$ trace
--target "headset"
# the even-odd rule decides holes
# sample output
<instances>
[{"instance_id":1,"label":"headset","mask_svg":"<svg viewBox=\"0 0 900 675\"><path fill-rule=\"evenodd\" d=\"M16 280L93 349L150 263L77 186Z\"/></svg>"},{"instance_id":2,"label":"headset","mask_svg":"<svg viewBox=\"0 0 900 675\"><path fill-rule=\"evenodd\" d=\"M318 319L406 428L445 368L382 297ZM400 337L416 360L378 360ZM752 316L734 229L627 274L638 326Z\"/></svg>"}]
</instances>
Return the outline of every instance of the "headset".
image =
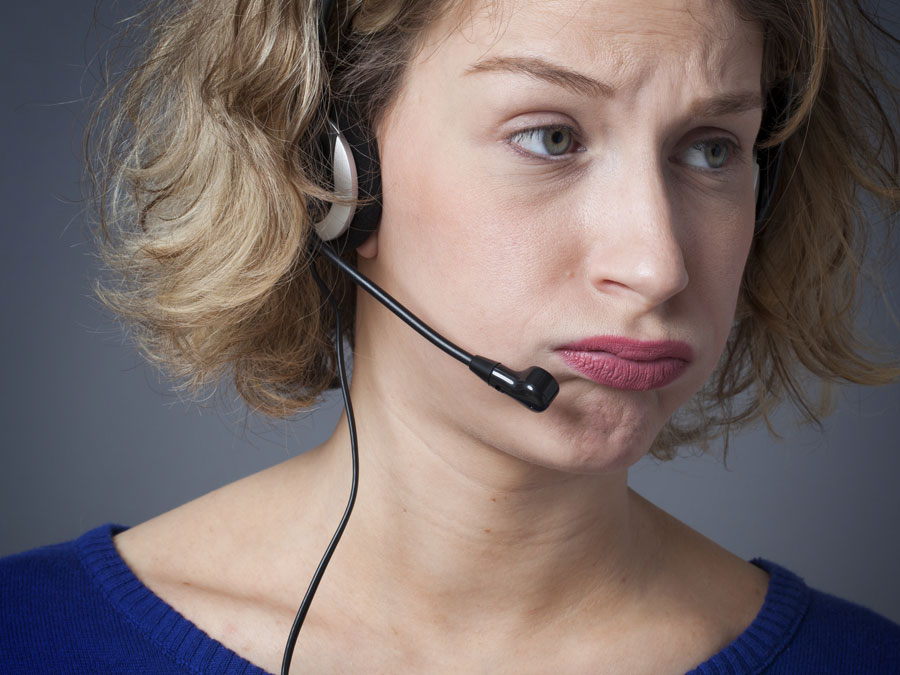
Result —
<instances>
[{"instance_id":1,"label":"headset","mask_svg":"<svg viewBox=\"0 0 900 675\"><path fill-rule=\"evenodd\" d=\"M326 121L326 129L320 141L326 164L326 175L337 199L313 226L315 234L311 249L310 271L335 316L335 347L338 373L351 438L352 480L350 496L343 517L330 542L309 585L290 632L283 657L281 675L288 675L296 640L325 569L345 528L355 502L358 484L358 443L344 360L342 328L339 308L330 290L316 271L315 257L320 255L328 259L353 281L434 345L468 366L470 370L491 386L535 412L545 411L559 391L558 382L545 370L534 365L519 372L489 358L472 355L437 333L376 284L341 258L341 252L355 250L377 229L381 215L381 185L378 150L372 134L365 131L359 120L344 109L334 109ZM755 237L760 236L767 222L773 195L780 179L783 151L783 143L773 147L754 149ZM770 92L760 132L761 139L780 128L789 117L793 94L793 80L782 87L775 87ZM319 24L320 48L325 53L334 0L323 0L320 7Z\"/></svg>"}]
</instances>

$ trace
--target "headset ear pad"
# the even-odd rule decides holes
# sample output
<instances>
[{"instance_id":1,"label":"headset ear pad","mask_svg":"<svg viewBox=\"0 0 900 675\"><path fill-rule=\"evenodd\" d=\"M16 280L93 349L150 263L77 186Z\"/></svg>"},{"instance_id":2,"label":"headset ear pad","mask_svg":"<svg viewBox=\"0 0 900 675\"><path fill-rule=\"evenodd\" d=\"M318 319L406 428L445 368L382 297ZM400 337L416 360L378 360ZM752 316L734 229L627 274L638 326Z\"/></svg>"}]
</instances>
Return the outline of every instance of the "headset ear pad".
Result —
<instances>
[{"instance_id":1,"label":"headset ear pad","mask_svg":"<svg viewBox=\"0 0 900 675\"><path fill-rule=\"evenodd\" d=\"M371 135L364 133L357 122L350 122L347 115L338 115L334 120L328 119L327 132L321 139L323 160L326 164L331 189L346 201L333 203L323 218L313 225L317 236L339 252L352 251L362 244L376 229L380 221L382 206L380 169L376 142Z\"/></svg>"},{"instance_id":2,"label":"headset ear pad","mask_svg":"<svg viewBox=\"0 0 900 675\"><path fill-rule=\"evenodd\" d=\"M361 246L378 227L382 211L382 201L380 167L377 143L373 134L367 133L356 120L352 120L344 112L335 115L334 124L336 135L333 142L336 149L342 138L349 150L351 161L355 168L356 194L352 196L356 203L348 228L339 236L332 240L332 246L339 252L352 251ZM336 174L334 185L338 184Z\"/></svg>"}]
</instances>

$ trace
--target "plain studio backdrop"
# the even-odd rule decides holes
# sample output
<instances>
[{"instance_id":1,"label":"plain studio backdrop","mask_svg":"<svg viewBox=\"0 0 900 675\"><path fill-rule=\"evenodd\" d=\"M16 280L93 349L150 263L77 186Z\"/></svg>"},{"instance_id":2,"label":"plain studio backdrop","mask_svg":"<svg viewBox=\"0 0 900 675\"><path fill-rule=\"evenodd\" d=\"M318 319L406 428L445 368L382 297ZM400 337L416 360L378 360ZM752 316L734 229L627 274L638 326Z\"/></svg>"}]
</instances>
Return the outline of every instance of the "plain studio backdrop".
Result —
<instances>
[{"instance_id":1,"label":"plain studio backdrop","mask_svg":"<svg viewBox=\"0 0 900 675\"><path fill-rule=\"evenodd\" d=\"M85 98L95 89L102 43L108 39L113 22L126 16L136 3L95 4L95 0L38 0L6 4L2 32L2 201L4 217L2 319L3 396L0 483L0 556L71 538L106 521L134 525L211 490L315 446L329 436L340 413L339 397L332 396L311 414L288 421L267 422L250 417L229 387L223 386L212 408L185 403L137 354L115 322L90 295L96 269L81 188L81 140L86 117ZM797 572L811 585L866 605L900 623L900 384L877 388L844 387L837 413L825 421L823 431L795 425L792 411L785 409L776 422L784 440L772 439L763 427L734 436L726 467L714 456L682 458L664 465L646 458L632 470L631 484L644 496L743 558L767 557ZM863 320L871 334L900 354L900 332L887 316L876 292L869 289ZM895 260L883 279L894 307L900 305L900 265ZM879 3L897 33L900 0Z\"/></svg>"}]
</instances>

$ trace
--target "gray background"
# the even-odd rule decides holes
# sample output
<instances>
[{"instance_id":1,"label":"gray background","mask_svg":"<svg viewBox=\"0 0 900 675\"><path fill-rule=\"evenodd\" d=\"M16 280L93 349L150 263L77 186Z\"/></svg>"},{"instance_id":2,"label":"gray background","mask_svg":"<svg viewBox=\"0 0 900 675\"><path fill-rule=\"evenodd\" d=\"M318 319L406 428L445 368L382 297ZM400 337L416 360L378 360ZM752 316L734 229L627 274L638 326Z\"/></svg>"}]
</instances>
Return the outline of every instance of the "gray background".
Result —
<instances>
[{"instance_id":1,"label":"gray background","mask_svg":"<svg viewBox=\"0 0 900 675\"><path fill-rule=\"evenodd\" d=\"M225 389L215 409L182 402L124 341L120 330L89 295L94 263L84 223L80 181L80 142L85 115L83 98L95 85L97 51L113 18L127 15L128 3L101 7L93 34L94 0L41 0L4 6L0 61L3 161L2 340L3 378L0 477L0 555L71 538L96 525L111 521L133 525L233 480L287 458L322 441L331 431L340 409L333 398L311 416L289 422L266 422L250 418L234 395ZM646 459L633 470L632 486L650 499L742 557L766 556L796 571L812 585L859 602L900 622L900 544L897 539L900 522L900 384L876 389L849 387L842 392L840 411L826 422L824 433L793 426L791 413L785 412L778 423L785 440L777 442L760 429L735 439L726 469L713 457L682 459L662 466ZM869 330L900 353L900 334L874 302L869 304ZM900 305L900 264L895 264L887 276L890 298ZM897 15L898 0L880 4Z\"/></svg>"}]
</instances>

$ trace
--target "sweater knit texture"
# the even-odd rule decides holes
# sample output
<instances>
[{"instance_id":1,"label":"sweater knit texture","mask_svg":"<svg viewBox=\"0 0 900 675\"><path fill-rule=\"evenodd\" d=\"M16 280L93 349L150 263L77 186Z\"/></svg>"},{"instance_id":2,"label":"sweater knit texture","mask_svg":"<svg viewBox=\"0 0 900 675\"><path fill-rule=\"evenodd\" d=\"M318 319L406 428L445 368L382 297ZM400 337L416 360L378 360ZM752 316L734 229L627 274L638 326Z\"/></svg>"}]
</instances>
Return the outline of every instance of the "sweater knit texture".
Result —
<instances>
[{"instance_id":1,"label":"sweater knit texture","mask_svg":"<svg viewBox=\"0 0 900 675\"><path fill-rule=\"evenodd\" d=\"M264 675L264 671L205 634L157 596L136 577L117 552L112 537L126 528L108 523L86 533L74 541L39 548L0 560L0 672L7 674L143 674ZM751 625L727 647L691 671L690 675L861 673L883 675L900 674L900 626L860 606L809 588L797 575L770 561L755 559L751 562L769 573L770 581L763 607Z\"/></svg>"}]
</instances>

